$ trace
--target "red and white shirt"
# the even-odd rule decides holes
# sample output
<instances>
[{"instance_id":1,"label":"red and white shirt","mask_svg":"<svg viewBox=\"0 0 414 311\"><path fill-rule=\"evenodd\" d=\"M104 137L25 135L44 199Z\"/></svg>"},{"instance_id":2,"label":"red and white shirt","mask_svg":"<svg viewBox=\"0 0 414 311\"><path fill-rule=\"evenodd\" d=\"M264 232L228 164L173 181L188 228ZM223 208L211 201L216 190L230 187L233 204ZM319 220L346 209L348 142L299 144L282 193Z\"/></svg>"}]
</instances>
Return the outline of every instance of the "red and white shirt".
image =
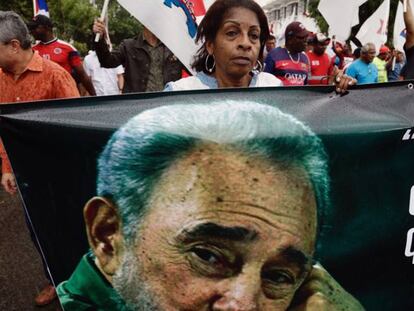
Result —
<instances>
[{"instance_id":1,"label":"red and white shirt","mask_svg":"<svg viewBox=\"0 0 414 311\"><path fill-rule=\"evenodd\" d=\"M335 57L330 57L326 52L322 55L318 55L312 51L308 51L307 54L310 64L310 75L308 78L308 85L324 85L328 84L329 76L332 75L334 68Z\"/></svg>"},{"instance_id":2,"label":"red and white shirt","mask_svg":"<svg viewBox=\"0 0 414 311\"><path fill-rule=\"evenodd\" d=\"M56 38L48 42L40 42L33 46L33 50L37 51L43 58L48 59L60 65L70 73L72 74L72 69L77 66L82 64L81 58L78 52L75 47L68 43Z\"/></svg>"}]
</instances>

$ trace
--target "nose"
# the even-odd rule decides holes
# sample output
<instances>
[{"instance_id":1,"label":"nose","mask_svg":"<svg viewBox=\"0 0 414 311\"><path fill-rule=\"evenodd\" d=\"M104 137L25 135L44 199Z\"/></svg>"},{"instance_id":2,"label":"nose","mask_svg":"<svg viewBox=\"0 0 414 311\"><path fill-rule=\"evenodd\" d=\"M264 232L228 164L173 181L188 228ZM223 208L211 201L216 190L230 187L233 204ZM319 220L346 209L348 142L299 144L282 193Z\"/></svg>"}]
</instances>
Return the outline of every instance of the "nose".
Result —
<instances>
[{"instance_id":1,"label":"nose","mask_svg":"<svg viewBox=\"0 0 414 311\"><path fill-rule=\"evenodd\" d=\"M214 311L254 311L259 310L259 302L261 295L261 289L260 274L257 276L247 274L243 274L239 276L225 281L226 283L223 287L223 292L213 304L211 309Z\"/></svg>"},{"instance_id":2,"label":"nose","mask_svg":"<svg viewBox=\"0 0 414 311\"><path fill-rule=\"evenodd\" d=\"M243 49L251 49L252 47L252 42L250 40L248 33L242 33L239 40L239 47Z\"/></svg>"}]
</instances>

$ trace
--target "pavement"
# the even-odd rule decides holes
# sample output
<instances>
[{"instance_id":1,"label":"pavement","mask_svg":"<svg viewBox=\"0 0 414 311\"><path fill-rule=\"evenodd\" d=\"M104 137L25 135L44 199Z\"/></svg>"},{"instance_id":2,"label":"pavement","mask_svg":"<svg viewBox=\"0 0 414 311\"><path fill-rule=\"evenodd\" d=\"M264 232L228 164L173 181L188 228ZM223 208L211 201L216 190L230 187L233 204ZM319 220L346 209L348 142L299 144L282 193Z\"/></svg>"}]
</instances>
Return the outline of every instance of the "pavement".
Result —
<instances>
[{"instance_id":1,"label":"pavement","mask_svg":"<svg viewBox=\"0 0 414 311\"><path fill-rule=\"evenodd\" d=\"M25 221L23 208L20 199L17 195L12 196L3 191L2 187L0 187L0 268L0 310L15 311L28 311L32 310L37 311L60 311L62 310L58 301L56 299L51 305L40 307L36 307L33 300L48 282L45 276L39 254L33 244Z\"/></svg>"}]
</instances>

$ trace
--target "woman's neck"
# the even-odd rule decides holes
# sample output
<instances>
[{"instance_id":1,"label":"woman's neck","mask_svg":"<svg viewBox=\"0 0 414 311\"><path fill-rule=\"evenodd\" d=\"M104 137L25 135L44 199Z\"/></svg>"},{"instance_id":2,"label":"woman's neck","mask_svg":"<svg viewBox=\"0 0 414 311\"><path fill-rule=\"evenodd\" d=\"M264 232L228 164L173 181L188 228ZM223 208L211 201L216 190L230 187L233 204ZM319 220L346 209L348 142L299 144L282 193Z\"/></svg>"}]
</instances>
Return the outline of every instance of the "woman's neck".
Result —
<instances>
[{"instance_id":1,"label":"woman's neck","mask_svg":"<svg viewBox=\"0 0 414 311\"><path fill-rule=\"evenodd\" d=\"M249 87L252 77L249 73L240 78L234 78L216 71L213 75L216 78L217 82L218 88L222 88L235 87L235 88L240 87Z\"/></svg>"}]
</instances>

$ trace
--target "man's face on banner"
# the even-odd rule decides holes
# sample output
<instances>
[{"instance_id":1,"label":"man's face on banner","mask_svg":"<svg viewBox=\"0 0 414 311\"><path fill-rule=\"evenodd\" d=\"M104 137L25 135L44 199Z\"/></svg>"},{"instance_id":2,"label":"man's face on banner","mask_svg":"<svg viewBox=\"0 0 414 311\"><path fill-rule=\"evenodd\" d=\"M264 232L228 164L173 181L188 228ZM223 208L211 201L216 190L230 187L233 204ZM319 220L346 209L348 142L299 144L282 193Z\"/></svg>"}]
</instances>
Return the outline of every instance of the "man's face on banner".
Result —
<instances>
[{"instance_id":1,"label":"man's face on banner","mask_svg":"<svg viewBox=\"0 0 414 311\"><path fill-rule=\"evenodd\" d=\"M126 250L113 281L114 287L133 308L150 310L152 305L165 310L286 310L298 288L310 270L316 235L316 205L313 190L303 169L281 169L257 157L247 157L235 151L216 146L203 146L172 165L164 174L156 185L134 247Z\"/></svg>"}]
</instances>

